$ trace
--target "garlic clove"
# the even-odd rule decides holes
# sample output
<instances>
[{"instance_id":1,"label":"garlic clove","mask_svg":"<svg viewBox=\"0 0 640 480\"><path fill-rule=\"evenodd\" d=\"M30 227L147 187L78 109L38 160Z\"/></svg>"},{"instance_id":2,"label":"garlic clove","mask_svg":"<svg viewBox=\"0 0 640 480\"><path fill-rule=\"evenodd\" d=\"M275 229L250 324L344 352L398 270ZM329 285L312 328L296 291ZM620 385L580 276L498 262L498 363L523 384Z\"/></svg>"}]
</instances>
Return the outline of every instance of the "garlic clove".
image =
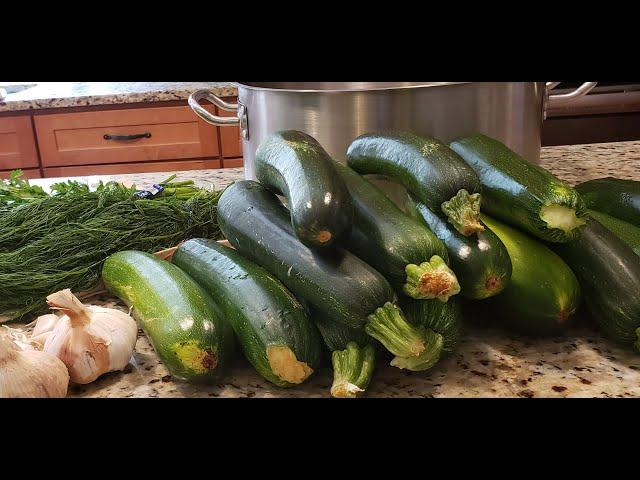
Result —
<instances>
[{"instance_id":1,"label":"garlic clove","mask_svg":"<svg viewBox=\"0 0 640 480\"><path fill-rule=\"evenodd\" d=\"M69 374L63 362L55 356L36 350L22 350L8 337L0 334L0 398L25 398L66 397L69 381Z\"/></svg>"},{"instance_id":2,"label":"garlic clove","mask_svg":"<svg viewBox=\"0 0 640 480\"><path fill-rule=\"evenodd\" d=\"M32 332L32 338L48 332L52 331L59 319L58 315L52 314L47 314L38 317L35 324L34 328Z\"/></svg>"},{"instance_id":3,"label":"garlic clove","mask_svg":"<svg viewBox=\"0 0 640 480\"><path fill-rule=\"evenodd\" d=\"M61 317L54 314L47 314L38 317L35 322L35 325L31 335L30 342L33 347L42 351L47 338Z\"/></svg>"}]
</instances>

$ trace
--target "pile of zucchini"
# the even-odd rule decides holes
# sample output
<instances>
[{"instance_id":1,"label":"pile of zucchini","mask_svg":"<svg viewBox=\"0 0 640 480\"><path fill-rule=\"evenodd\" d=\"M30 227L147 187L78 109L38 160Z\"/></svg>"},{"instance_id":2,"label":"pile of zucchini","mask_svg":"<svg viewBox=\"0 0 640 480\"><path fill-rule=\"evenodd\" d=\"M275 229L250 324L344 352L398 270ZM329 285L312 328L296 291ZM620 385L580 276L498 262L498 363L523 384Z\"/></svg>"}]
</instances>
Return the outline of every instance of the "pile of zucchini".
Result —
<instances>
[{"instance_id":1,"label":"pile of zucchini","mask_svg":"<svg viewBox=\"0 0 640 480\"><path fill-rule=\"evenodd\" d=\"M331 362L334 374L331 394L336 397L355 397L365 392L373 376L376 358L389 357L391 366L414 371L428 370L454 351L463 332L463 315L471 315L528 335L556 335L566 331L583 299L605 333L615 341L640 349L640 183L606 178L573 188L541 168L527 162L498 141L479 134L445 144L435 139L408 133L363 135L354 140L346 152L347 166L334 161L314 138L300 131L281 131L268 136L257 149L255 163L257 181L238 181L227 188L220 198L217 210L219 227L232 248L210 239L194 238L180 245L169 262L138 251L118 252L105 261L102 276L107 289L129 305L165 365L175 377L192 382L211 382L223 375L234 357L236 343L261 377L282 388L304 383L324 362ZM406 203L398 206L366 178L367 174L386 175L407 189Z\"/></svg>"}]
</instances>

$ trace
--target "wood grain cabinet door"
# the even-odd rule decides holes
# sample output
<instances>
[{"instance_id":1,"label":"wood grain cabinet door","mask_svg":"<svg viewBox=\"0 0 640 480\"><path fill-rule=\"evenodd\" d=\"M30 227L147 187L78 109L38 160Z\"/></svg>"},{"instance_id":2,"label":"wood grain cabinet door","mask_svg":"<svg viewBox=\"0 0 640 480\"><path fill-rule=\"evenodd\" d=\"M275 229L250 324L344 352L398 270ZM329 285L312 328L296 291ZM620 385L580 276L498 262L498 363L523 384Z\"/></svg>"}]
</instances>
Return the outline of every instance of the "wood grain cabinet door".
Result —
<instances>
[{"instance_id":1,"label":"wood grain cabinet door","mask_svg":"<svg viewBox=\"0 0 640 480\"><path fill-rule=\"evenodd\" d=\"M210 126L196 116L188 106L109 110L41 115L34 118L43 167L69 166L195 159L219 159L218 135L216 127Z\"/></svg>"},{"instance_id":2,"label":"wood grain cabinet door","mask_svg":"<svg viewBox=\"0 0 640 480\"><path fill-rule=\"evenodd\" d=\"M17 116L11 117L0 118L0 170L25 169L38 167L38 158L31 120L30 116Z\"/></svg>"}]
</instances>

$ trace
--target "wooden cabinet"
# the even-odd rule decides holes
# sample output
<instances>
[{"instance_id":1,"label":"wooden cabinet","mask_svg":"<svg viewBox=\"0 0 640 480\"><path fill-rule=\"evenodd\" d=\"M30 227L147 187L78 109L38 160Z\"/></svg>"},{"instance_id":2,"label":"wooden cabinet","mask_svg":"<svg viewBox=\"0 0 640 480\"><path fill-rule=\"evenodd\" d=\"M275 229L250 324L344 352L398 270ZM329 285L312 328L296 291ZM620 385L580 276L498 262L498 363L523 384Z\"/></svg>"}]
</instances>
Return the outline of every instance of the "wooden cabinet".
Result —
<instances>
[{"instance_id":1,"label":"wooden cabinet","mask_svg":"<svg viewBox=\"0 0 640 480\"><path fill-rule=\"evenodd\" d=\"M128 163L167 160L213 158L217 159L219 155L217 129L207 124L194 115L189 107L160 107L155 108L97 111L40 115L35 117L35 124L43 167Z\"/></svg>"},{"instance_id":2,"label":"wooden cabinet","mask_svg":"<svg viewBox=\"0 0 640 480\"><path fill-rule=\"evenodd\" d=\"M206 159L204 160L185 160L179 161L157 162L124 163L104 165L78 166L44 167L44 171L45 177L77 176L94 175L113 175L125 173L137 173L168 172L186 170L217 169L221 168L221 161L218 159Z\"/></svg>"},{"instance_id":3,"label":"wooden cabinet","mask_svg":"<svg viewBox=\"0 0 640 480\"><path fill-rule=\"evenodd\" d=\"M0 178L7 177L12 169L22 168L28 178L130 173L164 172L182 170L227 168L242 166L242 143L238 127L215 127L199 119L184 101L137 106L102 106L36 111L29 115L0 117ZM236 113L221 110L212 105L202 105L209 111L225 117ZM234 103L238 100L232 97L224 100Z\"/></svg>"},{"instance_id":4,"label":"wooden cabinet","mask_svg":"<svg viewBox=\"0 0 640 480\"><path fill-rule=\"evenodd\" d=\"M38 168L38 158L31 120L31 116L15 116L0 118L0 170L4 170Z\"/></svg>"}]
</instances>

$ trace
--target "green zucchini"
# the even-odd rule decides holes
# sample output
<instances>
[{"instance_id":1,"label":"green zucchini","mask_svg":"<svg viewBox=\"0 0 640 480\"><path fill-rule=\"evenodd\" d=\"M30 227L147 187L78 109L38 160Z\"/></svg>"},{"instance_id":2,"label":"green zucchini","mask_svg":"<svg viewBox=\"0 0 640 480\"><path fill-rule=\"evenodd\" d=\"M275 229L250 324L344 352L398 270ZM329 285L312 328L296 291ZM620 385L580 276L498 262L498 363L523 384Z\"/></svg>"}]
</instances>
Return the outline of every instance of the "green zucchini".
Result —
<instances>
[{"instance_id":1,"label":"green zucchini","mask_svg":"<svg viewBox=\"0 0 640 480\"><path fill-rule=\"evenodd\" d=\"M346 166L336 163L336 169L344 181L352 200L354 211L353 224L345 243L346 248L383 274L395 289L413 298L423 299L436 298L444 302L461 290L455 275L447 265L448 258L446 249L440 240L423 224L407 216L375 186Z\"/></svg>"},{"instance_id":2,"label":"green zucchini","mask_svg":"<svg viewBox=\"0 0 640 480\"><path fill-rule=\"evenodd\" d=\"M217 381L224 372L234 352L235 346L234 335L221 310L207 292L177 266L147 253L136 251L122 251L107 257L102 270L102 279L108 291L120 299L132 309L132 313L148 337L160 359L174 377L193 383L211 383Z\"/></svg>"},{"instance_id":3,"label":"green zucchini","mask_svg":"<svg viewBox=\"0 0 640 480\"><path fill-rule=\"evenodd\" d=\"M594 219L589 219L587 225L579 239L570 243L554 246L555 250L574 271L579 280L585 296L586 305L600 327L609 338L620 344L640 350L640 260L630 247Z\"/></svg>"},{"instance_id":4,"label":"green zucchini","mask_svg":"<svg viewBox=\"0 0 640 480\"><path fill-rule=\"evenodd\" d=\"M419 136L408 131L395 134L368 134L360 136L349 145L347 152L348 165L360 174L378 174L390 177L402 185L421 202L439 214L444 213L457 230L466 237L483 230L479 220L481 184L477 175L460 157L445 144L433 138Z\"/></svg>"},{"instance_id":5,"label":"green zucchini","mask_svg":"<svg viewBox=\"0 0 640 480\"><path fill-rule=\"evenodd\" d=\"M299 131L290 130L275 133L268 136L260 143L255 155L255 171L257 179L270 190L285 195L296 235L301 242L312 248L328 246L349 229L352 217L352 209L349 195L343 182L335 170L333 160L313 137Z\"/></svg>"},{"instance_id":6,"label":"green zucchini","mask_svg":"<svg viewBox=\"0 0 640 480\"><path fill-rule=\"evenodd\" d=\"M451 142L451 146L477 173L482 183L482 211L506 223L518 227L546 241L557 243L567 242L575 239L579 236L581 228L585 223L586 207L579 194L570 186L539 166L533 165L498 141L481 134L478 134Z\"/></svg>"},{"instance_id":7,"label":"green zucchini","mask_svg":"<svg viewBox=\"0 0 640 480\"><path fill-rule=\"evenodd\" d=\"M640 227L640 181L627 180L609 177L592 180L582 183L575 187L582 197L588 208L602 212L614 217L628 222L637 227Z\"/></svg>"},{"instance_id":8,"label":"green zucchini","mask_svg":"<svg viewBox=\"0 0 640 480\"><path fill-rule=\"evenodd\" d=\"M275 195L255 181L239 181L228 187L222 195L218 204L218 220L222 231L227 239L240 253L262 266L281 281L292 293L308 302L311 306L331 319L353 328L365 328L366 333L374 337L399 358L428 356L427 339L423 330L414 327L407 322L399 308L392 303L396 301L396 295L392 287L381 274L353 254L339 247L314 250L299 242L289 221L288 212Z\"/></svg>"},{"instance_id":9,"label":"green zucchini","mask_svg":"<svg viewBox=\"0 0 640 480\"><path fill-rule=\"evenodd\" d=\"M354 342L361 346L369 344L377 344L376 340L368 335L363 328L353 328L336 321L330 319L324 314L310 307L311 317L316 326L319 331L324 343L330 352L337 350L344 350L350 342Z\"/></svg>"},{"instance_id":10,"label":"green zucchini","mask_svg":"<svg viewBox=\"0 0 640 480\"><path fill-rule=\"evenodd\" d=\"M559 256L539 241L515 229L482 214L481 219L500 239L506 247L512 262L512 276L509 284L500 294L482 302L491 316L508 328L523 334L536 336L555 335L565 331L570 324L581 301L580 285L575 275Z\"/></svg>"},{"instance_id":11,"label":"green zucchini","mask_svg":"<svg viewBox=\"0 0 640 480\"><path fill-rule=\"evenodd\" d=\"M633 249L636 254L640 256L640 228L629 223L604 213L593 210L589 210L589 215L600 223Z\"/></svg>"},{"instance_id":12,"label":"green zucchini","mask_svg":"<svg viewBox=\"0 0 640 480\"><path fill-rule=\"evenodd\" d=\"M283 284L264 269L242 256L236 251L213 240L193 239L182 244L173 255L172 262L188 274L212 296L225 314L226 319L231 325L246 357L263 378L281 387L288 387L301 383L308 378L319 365L321 358L321 339L313 323L307 316L305 309Z\"/></svg>"},{"instance_id":13,"label":"green zucchini","mask_svg":"<svg viewBox=\"0 0 640 480\"><path fill-rule=\"evenodd\" d=\"M499 294L507 285L511 277L512 268L511 261L505 246L498 237L488 228L474 236L467 237L462 235L448 222L431 211L426 205L419 203L408 194L405 207L408 214L426 224L448 249L450 265L455 272L461 288L461 295L470 299L480 300Z\"/></svg>"},{"instance_id":14,"label":"green zucchini","mask_svg":"<svg viewBox=\"0 0 640 480\"><path fill-rule=\"evenodd\" d=\"M450 355L455 351L460 341L463 330L463 313L459 298L455 298L446 303L439 302L431 300L416 300L403 298L400 303L402 309L407 319L414 324L419 324L435 332L443 337L442 350L442 356Z\"/></svg>"}]
</instances>

